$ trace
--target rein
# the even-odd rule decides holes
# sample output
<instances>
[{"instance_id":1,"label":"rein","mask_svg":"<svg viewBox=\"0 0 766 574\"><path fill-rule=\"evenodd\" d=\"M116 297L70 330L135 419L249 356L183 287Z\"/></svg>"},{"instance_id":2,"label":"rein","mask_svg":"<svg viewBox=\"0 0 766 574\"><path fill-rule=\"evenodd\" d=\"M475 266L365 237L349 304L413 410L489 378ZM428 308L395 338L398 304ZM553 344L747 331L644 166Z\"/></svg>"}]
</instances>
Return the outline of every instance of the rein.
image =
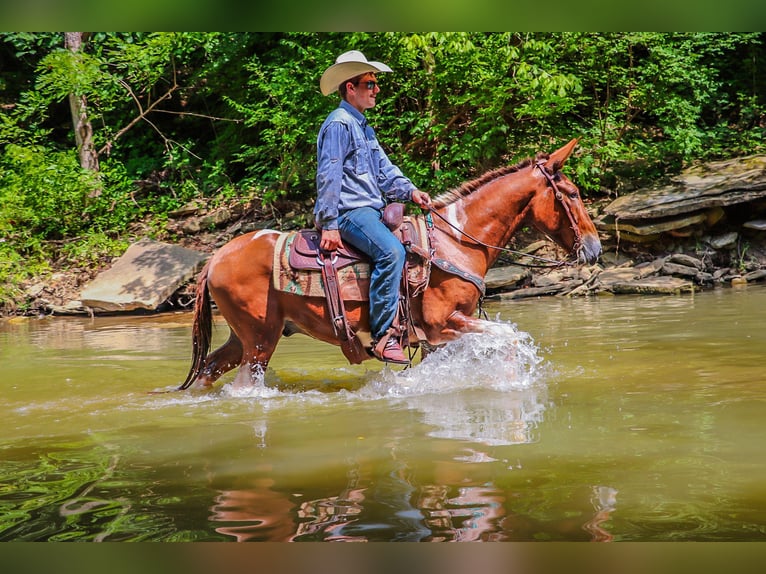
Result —
<instances>
[{"instance_id":1,"label":"rein","mask_svg":"<svg viewBox=\"0 0 766 574\"><path fill-rule=\"evenodd\" d=\"M428 212L437 216L447 225L472 241L480 245L489 249L493 249L512 254L529 258L546 263L548 265L534 264L530 264L518 262L513 263L525 267L542 268L555 268L563 266L574 265L570 262L550 259L526 253L501 246L492 245L482 241L451 223L444 216L433 210ZM540 170L554 191L555 197L562 205L569 220L572 229L575 235L575 241L573 252L579 253L582 237L579 229L577 225L577 220L568 205L564 200L563 194L559 189L552 177L544 167L544 162L536 162L534 167Z\"/></svg>"}]
</instances>

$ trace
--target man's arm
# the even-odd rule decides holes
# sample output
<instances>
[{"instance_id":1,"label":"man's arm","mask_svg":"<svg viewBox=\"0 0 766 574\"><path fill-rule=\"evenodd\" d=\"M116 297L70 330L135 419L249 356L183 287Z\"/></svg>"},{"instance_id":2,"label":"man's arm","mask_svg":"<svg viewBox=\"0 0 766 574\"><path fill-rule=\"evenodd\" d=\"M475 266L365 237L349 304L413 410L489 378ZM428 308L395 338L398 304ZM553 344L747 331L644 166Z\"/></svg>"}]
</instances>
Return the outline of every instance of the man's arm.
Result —
<instances>
[{"instance_id":1,"label":"man's arm","mask_svg":"<svg viewBox=\"0 0 766 574\"><path fill-rule=\"evenodd\" d=\"M317 198L314 213L315 223L318 228L324 230L337 230L338 209L343 175L343 162L347 145L343 142L348 140L348 130L342 123L335 121L329 123L322 132L318 141L316 182L317 188Z\"/></svg>"}]
</instances>

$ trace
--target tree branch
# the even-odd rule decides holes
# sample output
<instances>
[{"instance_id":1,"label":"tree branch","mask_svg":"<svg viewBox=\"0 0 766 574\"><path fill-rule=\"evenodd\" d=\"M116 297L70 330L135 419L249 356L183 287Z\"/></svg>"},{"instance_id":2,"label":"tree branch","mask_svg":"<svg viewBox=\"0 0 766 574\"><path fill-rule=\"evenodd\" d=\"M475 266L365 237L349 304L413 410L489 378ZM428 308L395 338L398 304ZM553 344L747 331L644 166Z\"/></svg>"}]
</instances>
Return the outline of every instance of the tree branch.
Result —
<instances>
[{"instance_id":1,"label":"tree branch","mask_svg":"<svg viewBox=\"0 0 766 574\"><path fill-rule=\"evenodd\" d=\"M161 96L153 102L144 110L140 102L128 84L122 80L119 81L126 89L135 102L139 110L139 115L130 122L124 127L116 133L114 137L108 140L106 144L99 150L97 155L101 155L104 151L108 152L111 148L113 143L138 123L143 120L150 124L162 137L162 134L156 126L145 117L150 113L162 102L170 98L179 87L176 82ZM166 141L168 140L163 136Z\"/></svg>"}]
</instances>

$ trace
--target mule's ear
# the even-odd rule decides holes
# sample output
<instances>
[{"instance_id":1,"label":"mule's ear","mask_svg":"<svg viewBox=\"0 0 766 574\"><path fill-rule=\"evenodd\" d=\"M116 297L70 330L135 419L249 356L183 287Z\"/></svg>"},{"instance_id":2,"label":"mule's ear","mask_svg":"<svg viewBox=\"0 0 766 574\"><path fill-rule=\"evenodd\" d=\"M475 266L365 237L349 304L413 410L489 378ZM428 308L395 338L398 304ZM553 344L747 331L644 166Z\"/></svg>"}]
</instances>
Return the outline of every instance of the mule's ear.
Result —
<instances>
[{"instance_id":1,"label":"mule's ear","mask_svg":"<svg viewBox=\"0 0 766 574\"><path fill-rule=\"evenodd\" d=\"M578 142L578 138L575 138L556 151L552 153L546 163L546 167L551 173L555 173L561 169L568 158L571 154Z\"/></svg>"}]
</instances>

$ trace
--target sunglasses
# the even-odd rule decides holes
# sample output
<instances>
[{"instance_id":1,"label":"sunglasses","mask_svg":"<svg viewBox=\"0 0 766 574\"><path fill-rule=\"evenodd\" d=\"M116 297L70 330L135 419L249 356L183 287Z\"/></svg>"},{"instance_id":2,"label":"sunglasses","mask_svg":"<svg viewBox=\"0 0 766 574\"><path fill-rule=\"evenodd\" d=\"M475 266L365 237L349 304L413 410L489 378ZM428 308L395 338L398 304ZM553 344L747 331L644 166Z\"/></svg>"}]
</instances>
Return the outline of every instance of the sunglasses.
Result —
<instances>
[{"instance_id":1,"label":"sunglasses","mask_svg":"<svg viewBox=\"0 0 766 574\"><path fill-rule=\"evenodd\" d=\"M362 82L358 82L354 85L358 86L360 84L364 86L369 90L373 90L378 84L376 81L372 80L367 80L369 81Z\"/></svg>"}]
</instances>

